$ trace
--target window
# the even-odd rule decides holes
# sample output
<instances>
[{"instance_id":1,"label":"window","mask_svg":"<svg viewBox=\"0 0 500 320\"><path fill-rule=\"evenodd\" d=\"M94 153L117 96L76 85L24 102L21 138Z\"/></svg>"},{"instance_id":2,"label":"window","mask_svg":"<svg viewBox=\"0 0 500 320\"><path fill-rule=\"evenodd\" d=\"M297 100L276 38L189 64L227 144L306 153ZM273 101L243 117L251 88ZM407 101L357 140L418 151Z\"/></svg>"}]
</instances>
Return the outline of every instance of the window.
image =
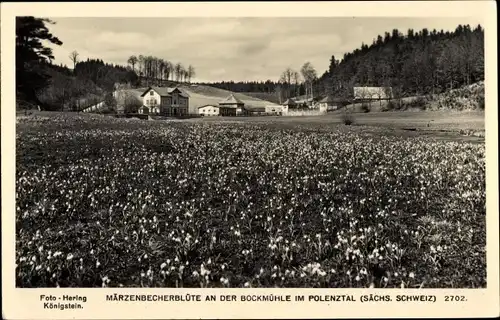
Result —
<instances>
[{"instance_id":1,"label":"window","mask_svg":"<svg viewBox=\"0 0 500 320\"><path fill-rule=\"evenodd\" d=\"M153 96L154 95L154 91L150 91L150 95Z\"/></svg>"}]
</instances>

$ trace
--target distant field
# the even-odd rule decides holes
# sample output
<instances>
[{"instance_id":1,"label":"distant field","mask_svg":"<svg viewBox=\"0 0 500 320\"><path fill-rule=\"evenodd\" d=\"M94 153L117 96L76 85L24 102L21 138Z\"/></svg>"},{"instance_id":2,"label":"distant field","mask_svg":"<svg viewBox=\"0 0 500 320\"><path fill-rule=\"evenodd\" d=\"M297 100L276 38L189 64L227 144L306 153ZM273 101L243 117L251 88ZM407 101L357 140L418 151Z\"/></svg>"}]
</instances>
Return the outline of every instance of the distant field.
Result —
<instances>
[{"instance_id":1,"label":"distant field","mask_svg":"<svg viewBox=\"0 0 500 320\"><path fill-rule=\"evenodd\" d=\"M458 135L460 139L471 140L483 140L485 129L485 123L484 112L423 111L408 112L402 111L393 112L381 112L359 113L352 114L354 121L354 126L360 127L360 130L368 130L367 127L385 128L388 135L398 134L410 136L423 135L429 135L444 138L448 137L456 139ZM343 111L339 111L320 116L290 117L283 116L249 117L237 118L221 117L194 119L189 121L214 122L273 122L278 125L292 127L297 125L320 126L328 125L337 126L343 123Z\"/></svg>"}]
</instances>

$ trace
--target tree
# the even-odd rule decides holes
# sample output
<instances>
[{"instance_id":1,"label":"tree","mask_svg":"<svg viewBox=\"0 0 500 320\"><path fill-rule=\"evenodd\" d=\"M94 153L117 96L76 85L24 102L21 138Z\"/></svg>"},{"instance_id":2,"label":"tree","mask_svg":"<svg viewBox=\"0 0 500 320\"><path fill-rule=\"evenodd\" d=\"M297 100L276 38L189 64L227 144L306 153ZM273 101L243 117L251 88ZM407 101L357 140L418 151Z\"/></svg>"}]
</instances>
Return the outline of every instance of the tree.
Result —
<instances>
[{"instance_id":1,"label":"tree","mask_svg":"<svg viewBox=\"0 0 500 320\"><path fill-rule=\"evenodd\" d=\"M291 96L290 92L292 80L294 72L289 66L281 75L280 77L280 81L279 82L284 84L284 85L286 89L285 95L286 93L285 99L290 97Z\"/></svg>"},{"instance_id":2,"label":"tree","mask_svg":"<svg viewBox=\"0 0 500 320\"><path fill-rule=\"evenodd\" d=\"M77 51L75 50L76 51L72 51L69 56L71 60L73 63L73 71L76 67L76 63L78 62L78 57L79 55Z\"/></svg>"},{"instance_id":3,"label":"tree","mask_svg":"<svg viewBox=\"0 0 500 320\"><path fill-rule=\"evenodd\" d=\"M106 94L104 102L105 105L109 112L116 112L117 104L117 102L112 93L111 92Z\"/></svg>"},{"instance_id":4,"label":"tree","mask_svg":"<svg viewBox=\"0 0 500 320\"><path fill-rule=\"evenodd\" d=\"M301 69L301 73L303 77L306 84L306 97L309 98L309 96L314 99L313 88L313 84L316 78L317 78L317 74L316 71L310 62L306 62L302 67Z\"/></svg>"},{"instance_id":5,"label":"tree","mask_svg":"<svg viewBox=\"0 0 500 320\"><path fill-rule=\"evenodd\" d=\"M44 65L50 63L54 58L52 54L52 49L43 45L41 41L47 41L57 45L62 45L62 41L50 33L46 25L56 23L48 19L40 18L29 16L16 17L16 91L19 98L38 104L42 104L37 97L37 93L48 85L50 77L44 69Z\"/></svg>"},{"instance_id":6,"label":"tree","mask_svg":"<svg viewBox=\"0 0 500 320\"><path fill-rule=\"evenodd\" d=\"M134 55L132 55L132 57L131 55L127 61L129 65L130 64L132 67L132 69L135 73L135 66L137 63L138 62L138 58Z\"/></svg>"},{"instance_id":7,"label":"tree","mask_svg":"<svg viewBox=\"0 0 500 320\"><path fill-rule=\"evenodd\" d=\"M175 77L176 81L180 81L178 80L180 79L183 67L182 66L180 63L176 63L174 67Z\"/></svg>"},{"instance_id":8,"label":"tree","mask_svg":"<svg viewBox=\"0 0 500 320\"><path fill-rule=\"evenodd\" d=\"M190 64L187 70L188 82L190 83L192 78L195 77L196 73L195 72L195 68L191 65Z\"/></svg>"}]
</instances>

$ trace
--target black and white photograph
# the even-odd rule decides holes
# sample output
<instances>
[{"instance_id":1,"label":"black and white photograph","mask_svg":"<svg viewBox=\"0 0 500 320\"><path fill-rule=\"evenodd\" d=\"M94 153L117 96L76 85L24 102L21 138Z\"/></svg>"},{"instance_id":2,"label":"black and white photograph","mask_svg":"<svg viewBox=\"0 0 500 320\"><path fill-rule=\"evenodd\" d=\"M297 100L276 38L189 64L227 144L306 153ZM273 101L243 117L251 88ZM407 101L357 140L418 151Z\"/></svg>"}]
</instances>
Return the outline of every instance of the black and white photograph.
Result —
<instances>
[{"instance_id":1,"label":"black and white photograph","mask_svg":"<svg viewBox=\"0 0 500 320\"><path fill-rule=\"evenodd\" d=\"M16 91L15 182L15 286L21 288L375 288L384 289L487 288L486 255L485 27L481 17L364 17L88 17L29 15L15 17L15 87Z\"/></svg>"}]
</instances>

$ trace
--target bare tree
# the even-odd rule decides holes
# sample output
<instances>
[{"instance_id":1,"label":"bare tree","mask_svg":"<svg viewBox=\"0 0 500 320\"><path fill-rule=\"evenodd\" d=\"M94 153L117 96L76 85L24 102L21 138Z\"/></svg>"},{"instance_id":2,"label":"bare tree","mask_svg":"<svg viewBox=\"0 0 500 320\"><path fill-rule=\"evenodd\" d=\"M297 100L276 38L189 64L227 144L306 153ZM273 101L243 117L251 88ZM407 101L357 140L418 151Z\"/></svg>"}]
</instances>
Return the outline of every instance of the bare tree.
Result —
<instances>
[{"instance_id":1,"label":"bare tree","mask_svg":"<svg viewBox=\"0 0 500 320\"><path fill-rule=\"evenodd\" d=\"M306 87L306 98L309 98L309 94L311 98L314 98L313 89L313 84L317 77L317 75L316 71L310 62L307 62L302 66L301 71L302 75L304 79Z\"/></svg>"},{"instance_id":2,"label":"bare tree","mask_svg":"<svg viewBox=\"0 0 500 320\"><path fill-rule=\"evenodd\" d=\"M173 66L171 62L166 60L165 61L165 65L164 69L165 79L168 80L170 79L170 75L173 75Z\"/></svg>"},{"instance_id":3,"label":"bare tree","mask_svg":"<svg viewBox=\"0 0 500 320\"><path fill-rule=\"evenodd\" d=\"M191 65L190 64L187 70L187 74L189 83L190 83L192 78L195 77L196 73L195 72L195 68Z\"/></svg>"},{"instance_id":4,"label":"bare tree","mask_svg":"<svg viewBox=\"0 0 500 320\"><path fill-rule=\"evenodd\" d=\"M138 59L135 55L131 55L133 56L130 56L127 62L132 66L132 69L135 73L135 65L137 64L138 60Z\"/></svg>"},{"instance_id":5,"label":"bare tree","mask_svg":"<svg viewBox=\"0 0 500 320\"><path fill-rule=\"evenodd\" d=\"M299 89L300 91L300 76L299 72L298 72L294 70L292 74L293 83L295 88L295 96L299 96L300 94Z\"/></svg>"},{"instance_id":6,"label":"bare tree","mask_svg":"<svg viewBox=\"0 0 500 320\"><path fill-rule=\"evenodd\" d=\"M145 62L144 57L143 55L139 55L138 60L139 72L139 76L144 76L144 72Z\"/></svg>"},{"instance_id":7,"label":"bare tree","mask_svg":"<svg viewBox=\"0 0 500 320\"><path fill-rule=\"evenodd\" d=\"M180 81L179 80L181 76L182 68L183 68L181 64L180 63L176 63L174 67L174 68L175 77L176 81Z\"/></svg>"},{"instance_id":8,"label":"bare tree","mask_svg":"<svg viewBox=\"0 0 500 320\"><path fill-rule=\"evenodd\" d=\"M284 84L286 88L286 98L289 98L290 96L290 89L292 81L293 76L295 71L290 68L288 68L281 74L280 81L280 82Z\"/></svg>"},{"instance_id":9,"label":"bare tree","mask_svg":"<svg viewBox=\"0 0 500 320\"><path fill-rule=\"evenodd\" d=\"M71 60L72 61L74 66L73 70L75 70L76 66L76 64L78 61L78 57L79 55L77 51L75 50L76 51L72 51L69 56Z\"/></svg>"}]
</instances>

